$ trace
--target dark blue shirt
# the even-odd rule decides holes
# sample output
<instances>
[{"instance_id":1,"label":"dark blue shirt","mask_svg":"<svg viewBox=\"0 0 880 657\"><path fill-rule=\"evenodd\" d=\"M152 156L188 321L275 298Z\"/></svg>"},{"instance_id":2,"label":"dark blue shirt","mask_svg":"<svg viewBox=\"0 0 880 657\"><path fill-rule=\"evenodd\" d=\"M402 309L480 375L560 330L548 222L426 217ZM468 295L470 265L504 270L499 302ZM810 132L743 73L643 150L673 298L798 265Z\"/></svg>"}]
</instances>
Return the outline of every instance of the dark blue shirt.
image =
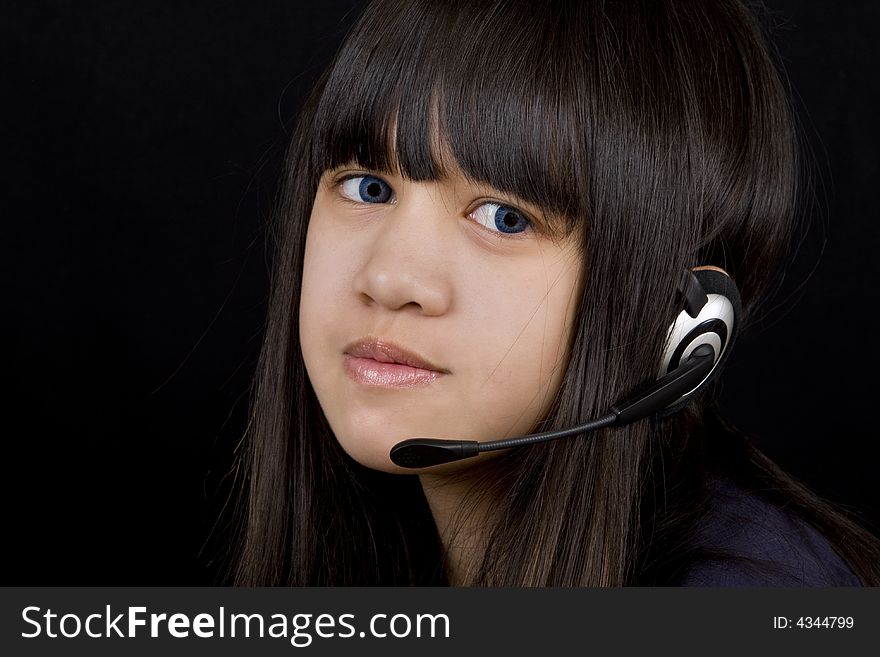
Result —
<instances>
[{"instance_id":1,"label":"dark blue shirt","mask_svg":"<svg viewBox=\"0 0 880 657\"><path fill-rule=\"evenodd\" d=\"M860 581L825 538L804 520L727 481L713 480L710 484L710 511L700 526L696 545L715 550L721 550L743 558L729 562L711 558L699 560L692 564L683 581L683 586L731 586L816 587L861 586Z\"/></svg>"}]
</instances>

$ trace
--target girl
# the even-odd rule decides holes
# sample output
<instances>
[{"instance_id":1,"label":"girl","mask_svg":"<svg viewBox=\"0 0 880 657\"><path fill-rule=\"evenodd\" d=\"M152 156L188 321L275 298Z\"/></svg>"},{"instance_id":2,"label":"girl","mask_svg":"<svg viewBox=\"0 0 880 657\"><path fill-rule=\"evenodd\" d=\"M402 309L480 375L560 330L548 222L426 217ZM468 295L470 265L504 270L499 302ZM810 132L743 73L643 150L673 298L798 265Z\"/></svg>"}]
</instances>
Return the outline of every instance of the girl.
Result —
<instances>
[{"instance_id":1,"label":"girl","mask_svg":"<svg viewBox=\"0 0 880 657\"><path fill-rule=\"evenodd\" d=\"M690 584L855 585L880 583L879 541L778 468L722 417L710 394L697 395L675 413L659 414L590 434L411 470L390 460L391 447L413 436L483 441L571 427L596 417L655 378L671 324L682 311L681 272L711 269L740 288L743 326L754 322L785 257L798 212L799 164L795 128L784 90L754 19L737 0L621 2L568 0L408 1L376 0L367 8L306 104L291 142L280 201L269 317L241 459L241 541L233 579L245 585L402 585L595 586Z\"/></svg>"}]
</instances>

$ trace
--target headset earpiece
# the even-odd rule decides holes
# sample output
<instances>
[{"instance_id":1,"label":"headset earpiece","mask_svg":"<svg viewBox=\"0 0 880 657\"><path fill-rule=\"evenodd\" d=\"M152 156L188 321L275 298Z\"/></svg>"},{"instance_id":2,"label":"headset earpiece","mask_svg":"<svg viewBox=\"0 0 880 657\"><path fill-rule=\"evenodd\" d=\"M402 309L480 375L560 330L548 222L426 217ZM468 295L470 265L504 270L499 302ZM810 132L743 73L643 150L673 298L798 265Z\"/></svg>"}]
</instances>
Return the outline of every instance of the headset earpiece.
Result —
<instances>
[{"instance_id":1,"label":"headset earpiece","mask_svg":"<svg viewBox=\"0 0 880 657\"><path fill-rule=\"evenodd\" d=\"M704 390L720 373L729 354L740 322L741 304L739 292L733 280L720 270L706 268L684 271L679 287L680 298L684 307L668 330L666 345L657 377L663 377L681 366L700 345L707 344L713 347L715 354L715 363L711 370L696 386L657 414L662 417L674 413Z\"/></svg>"}]
</instances>

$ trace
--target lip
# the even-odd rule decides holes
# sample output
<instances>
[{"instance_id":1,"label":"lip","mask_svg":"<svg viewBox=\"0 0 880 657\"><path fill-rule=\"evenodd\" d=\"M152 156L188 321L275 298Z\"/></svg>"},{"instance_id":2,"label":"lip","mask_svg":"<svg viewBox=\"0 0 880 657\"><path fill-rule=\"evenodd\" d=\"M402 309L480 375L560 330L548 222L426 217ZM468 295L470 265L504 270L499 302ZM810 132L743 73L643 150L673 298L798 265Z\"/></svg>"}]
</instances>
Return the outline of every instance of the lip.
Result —
<instances>
[{"instance_id":1,"label":"lip","mask_svg":"<svg viewBox=\"0 0 880 657\"><path fill-rule=\"evenodd\" d=\"M344 349L345 368L348 375L356 381L365 385L387 387L410 387L428 384L448 374L449 370L436 365L426 358L412 351L406 349L392 342L369 336L349 345Z\"/></svg>"}]
</instances>

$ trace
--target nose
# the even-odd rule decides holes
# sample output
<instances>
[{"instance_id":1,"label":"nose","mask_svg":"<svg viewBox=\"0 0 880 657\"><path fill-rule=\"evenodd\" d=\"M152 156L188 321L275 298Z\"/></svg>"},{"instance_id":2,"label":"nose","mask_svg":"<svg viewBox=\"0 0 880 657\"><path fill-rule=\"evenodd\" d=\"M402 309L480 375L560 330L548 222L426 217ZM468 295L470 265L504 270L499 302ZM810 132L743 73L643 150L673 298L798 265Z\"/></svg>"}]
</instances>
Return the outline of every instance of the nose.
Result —
<instances>
[{"instance_id":1,"label":"nose","mask_svg":"<svg viewBox=\"0 0 880 657\"><path fill-rule=\"evenodd\" d=\"M393 206L378 220L368 254L353 280L354 290L367 302L372 302L391 310L399 310L410 305L417 306L422 314L436 316L447 312L451 302L451 281L448 255L451 221L449 210L427 193L409 195Z\"/></svg>"}]
</instances>

